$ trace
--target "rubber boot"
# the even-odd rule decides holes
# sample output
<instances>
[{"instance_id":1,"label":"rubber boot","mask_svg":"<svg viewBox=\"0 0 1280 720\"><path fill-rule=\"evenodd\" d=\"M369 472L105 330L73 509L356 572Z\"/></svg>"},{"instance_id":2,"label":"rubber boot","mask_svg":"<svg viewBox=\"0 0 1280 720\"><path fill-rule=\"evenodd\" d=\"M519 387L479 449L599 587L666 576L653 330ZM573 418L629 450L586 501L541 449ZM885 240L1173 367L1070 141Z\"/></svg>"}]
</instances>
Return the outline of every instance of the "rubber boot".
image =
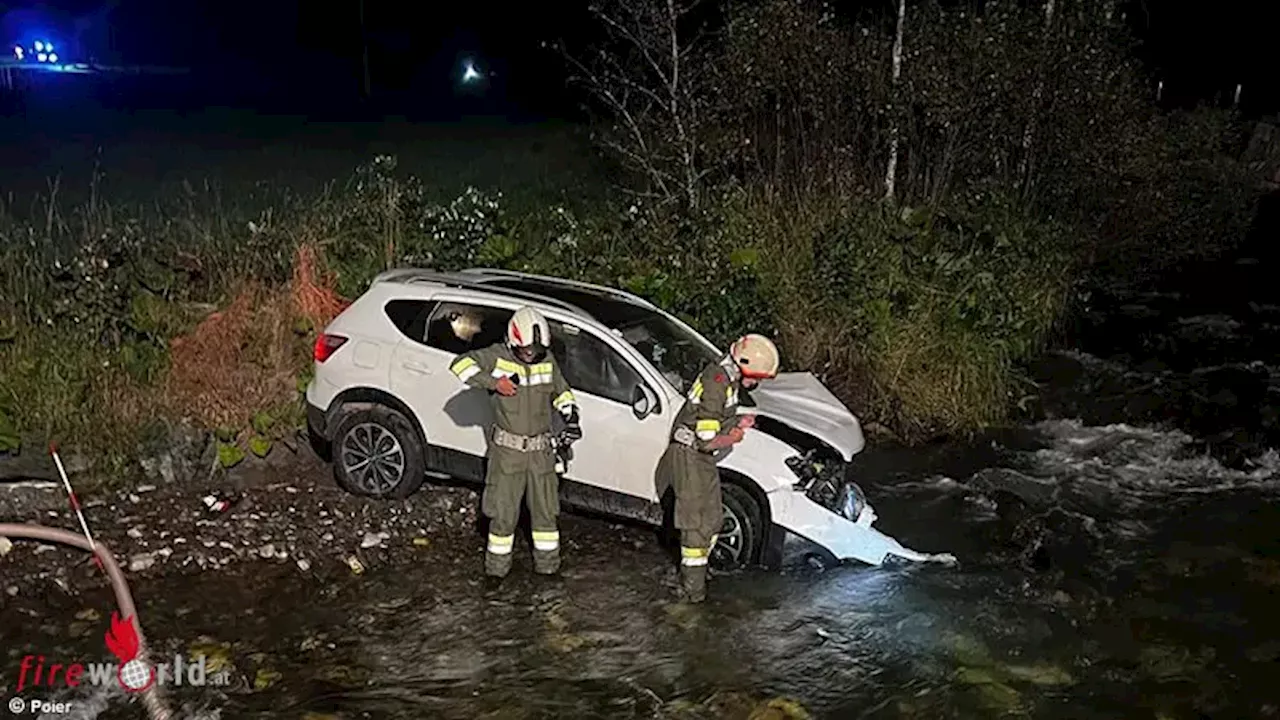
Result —
<instances>
[{"instance_id":1,"label":"rubber boot","mask_svg":"<svg viewBox=\"0 0 1280 720\"><path fill-rule=\"evenodd\" d=\"M491 577L499 579L503 578L510 572L512 565L512 554L499 555L490 552L486 552L485 557L485 575Z\"/></svg>"},{"instance_id":2,"label":"rubber boot","mask_svg":"<svg viewBox=\"0 0 1280 720\"><path fill-rule=\"evenodd\" d=\"M681 566L681 587L682 599L686 602L694 604L702 603L706 596L706 584L707 570L706 566Z\"/></svg>"},{"instance_id":3,"label":"rubber boot","mask_svg":"<svg viewBox=\"0 0 1280 720\"><path fill-rule=\"evenodd\" d=\"M535 550L533 554L534 572L539 575L549 576L558 574L561 564L558 550L554 551L541 551Z\"/></svg>"}]
</instances>

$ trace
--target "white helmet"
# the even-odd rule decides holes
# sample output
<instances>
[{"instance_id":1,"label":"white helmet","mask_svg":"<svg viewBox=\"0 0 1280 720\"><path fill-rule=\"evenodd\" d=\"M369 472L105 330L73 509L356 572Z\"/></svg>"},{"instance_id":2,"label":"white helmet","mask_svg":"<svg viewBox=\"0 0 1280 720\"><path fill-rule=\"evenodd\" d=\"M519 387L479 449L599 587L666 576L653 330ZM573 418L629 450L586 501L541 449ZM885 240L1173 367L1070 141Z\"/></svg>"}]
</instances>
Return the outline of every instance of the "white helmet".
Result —
<instances>
[{"instance_id":1,"label":"white helmet","mask_svg":"<svg viewBox=\"0 0 1280 720\"><path fill-rule=\"evenodd\" d=\"M513 348L528 347L548 348L551 344L550 330L546 318L537 310L531 307L523 307L515 312L508 324L507 335L507 344Z\"/></svg>"},{"instance_id":2,"label":"white helmet","mask_svg":"<svg viewBox=\"0 0 1280 720\"><path fill-rule=\"evenodd\" d=\"M743 377L751 379L766 379L776 377L779 369L779 353L774 343L768 338L758 334L749 334L740 338L731 346L730 355L742 373Z\"/></svg>"}]
</instances>

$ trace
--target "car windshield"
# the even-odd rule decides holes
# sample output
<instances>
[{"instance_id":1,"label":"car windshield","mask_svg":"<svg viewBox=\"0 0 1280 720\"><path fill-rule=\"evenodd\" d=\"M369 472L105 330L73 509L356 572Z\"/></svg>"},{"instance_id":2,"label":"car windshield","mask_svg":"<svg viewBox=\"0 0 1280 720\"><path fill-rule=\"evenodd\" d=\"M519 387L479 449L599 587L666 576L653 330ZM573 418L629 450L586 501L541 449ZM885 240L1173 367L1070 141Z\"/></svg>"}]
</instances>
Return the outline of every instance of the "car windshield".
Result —
<instances>
[{"instance_id":1,"label":"car windshield","mask_svg":"<svg viewBox=\"0 0 1280 720\"><path fill-rule=\"evenodd\" d=\"M615 330L640 353L679 390L683 391L705 366L720 359L722 355L698 336L660 312L587 288L569 286L536 278L500 278L490 284L551 297L582 309L606 326Z\"/></svg>"},{"instance_id":2,"label":"car windshield","mask_svg":"<svg viewBox=\"0 0 1280 720\"><path fill-rule=\"evenodd\" d=\"M634 347L678 389L682 391L707 365L720 359L719 353L707 345L703 340L672 320L658 313L647 312L615 328L623 338Z\"/></svg>"}]
</instances>

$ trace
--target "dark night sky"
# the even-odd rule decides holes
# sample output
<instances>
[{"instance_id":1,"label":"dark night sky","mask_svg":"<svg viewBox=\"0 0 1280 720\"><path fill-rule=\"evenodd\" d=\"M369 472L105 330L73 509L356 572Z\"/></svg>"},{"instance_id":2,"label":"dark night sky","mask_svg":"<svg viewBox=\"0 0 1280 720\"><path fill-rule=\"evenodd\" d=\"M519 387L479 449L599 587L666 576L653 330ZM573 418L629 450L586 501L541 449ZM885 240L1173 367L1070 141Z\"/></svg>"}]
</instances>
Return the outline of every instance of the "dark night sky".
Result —
<instances>
[{"instance_id":1,"label":"dark night sky","mask_svg":"<svg viewBox=\"0 0 1280 720\"><path fill-rule=\"evenodd\" d=\"M194 74L184 93L190 102L290 105L299 109L354 101L360 86L359 0L196 0L116 0L110 24L90 21L86 41L107 48L101 55L135 63L178 64L193 68ZM473 54L497 73L484 107L495 111L555 114L567 105L558 61L538 44L561 36L580 37L586 24L586 0L564 0L554 3L364 0L375 94L387 107L429 114L478 104L477 99L457 98L454 77L464 56ZM1130 24L1144 42L1143 54L1154 74L1166 80L1166 95L1176 100L1212 100L1215 92L1228 99L1236 82L1243 82L1245 109L1261 112L1280 111L1280 96L1275 79L1277 0L1219 0L1211 4L1171 0L1129 0ZM89 17L104 1L68 0L47 3L31 14L32 3L0 1L0 8L9 10L2 29L7 35L41 21L30 18L44 15L55 28L70 27L70 17ZM892 5L888 0L837 0L840 11Z\"/></svg>"}]
</instances>

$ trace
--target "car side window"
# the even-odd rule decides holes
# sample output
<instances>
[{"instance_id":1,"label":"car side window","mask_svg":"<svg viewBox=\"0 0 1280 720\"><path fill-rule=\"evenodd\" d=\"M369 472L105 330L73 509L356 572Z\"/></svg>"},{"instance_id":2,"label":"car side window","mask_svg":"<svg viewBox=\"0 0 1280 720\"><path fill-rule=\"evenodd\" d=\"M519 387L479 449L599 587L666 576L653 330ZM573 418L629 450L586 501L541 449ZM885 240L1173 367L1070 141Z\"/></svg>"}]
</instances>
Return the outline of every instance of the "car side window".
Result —
<instances>
[{"instance_id":1,"label":"car side window","mask_svg":"<svg viewBox=\"0 0 1280 720\"><path fill-rule=\"evenodd\" d=\"M505 337L507 323L514 313L505 309L463 303L443 302L432 312L426 326L426 345L454 354L460 354L501 342Z\"/></svg>"},{"instance_id":2,"label":"car side window","mask_svg":"<svg viewBox=\"0 0 1280 720\"><path fill-rule=\"evenodd\" d=\"M397 329L408 338L420 343L424 342L427 318L435 302L413 299L396 299L387 302L384 306L384 313Z\"/></svg>"},{"instance_id":3,"label":"car side window","mask_svg":"<svg viewBox=\"0 0 1280 720\"><path fill-rule=\"evenodd\" d=\"M571 325L551 321L552 353L556 358L569 385L576 390L624 404L630 404L634 388L642 379L629 362L606 343L591 333Z\"/></svg>"}]
</instances>

